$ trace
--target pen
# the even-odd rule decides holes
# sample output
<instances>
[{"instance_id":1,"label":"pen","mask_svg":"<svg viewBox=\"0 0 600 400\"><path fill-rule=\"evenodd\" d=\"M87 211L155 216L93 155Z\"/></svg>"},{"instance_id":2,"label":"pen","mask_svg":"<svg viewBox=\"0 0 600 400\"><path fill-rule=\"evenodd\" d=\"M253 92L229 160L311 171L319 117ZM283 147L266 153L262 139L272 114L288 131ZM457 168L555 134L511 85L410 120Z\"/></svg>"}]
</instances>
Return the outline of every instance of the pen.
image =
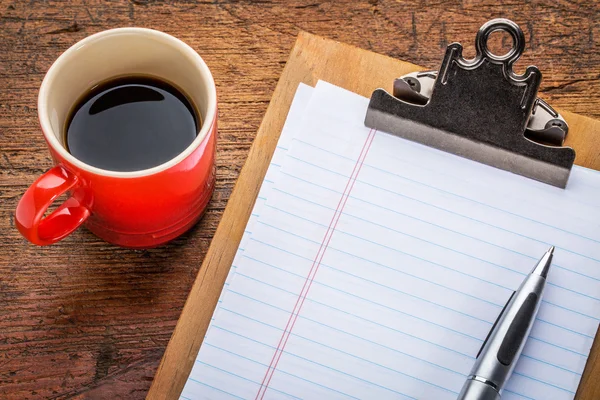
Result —
<instances>
[{"instance_id":1,"label":"pen","mask_svg":"<svg viewBox=\"0 0 600 400\"><path fill-rule=\"evenodd\" d=\"M503 388L513 371L535 320L546 284L546 280L553 256L554 246L552 246L542 257L530 273L526 277L519 288L510 297L487 336L478 354L474 365L459 395L457 400L500 400Z\"/></svg>"}]
</instances>

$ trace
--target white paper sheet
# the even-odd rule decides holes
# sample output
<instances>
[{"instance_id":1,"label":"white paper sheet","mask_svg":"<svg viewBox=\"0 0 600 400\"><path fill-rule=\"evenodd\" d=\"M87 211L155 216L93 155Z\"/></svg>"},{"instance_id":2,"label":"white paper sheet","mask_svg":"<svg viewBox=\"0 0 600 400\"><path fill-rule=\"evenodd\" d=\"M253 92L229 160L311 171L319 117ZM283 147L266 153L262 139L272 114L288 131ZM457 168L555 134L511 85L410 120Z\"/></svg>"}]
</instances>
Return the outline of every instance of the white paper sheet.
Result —
<instances>
[{"instance_id":1,"label":"white paper sheet","mask_svg":"<svg viewBox=\"0 0 600 400\"><path fill-rule=\"evenodd\" d=\"M573 399L600 319L600 173L575 166L567 189L562 190L363 127L368 99L320 81L303 113L303 122L287 121L295 136L240 255L235 261L236 274L222 298L181 398L204 399L455 399L483 341L508 297L551 244L556 246L554 261L538 318L502 399Z\"/></svg>"},{"instance_id":2,"label":"white paper sheet","mask_svg":"<svg viewBox=\"0 0 600 400\"><path fill-rule=\"evenodd\" d=\"M276 147L266 173L251 213L234 259L233 266L237 265L237 262L244 252L246 243L252 234L252 230L258 218L268 195L269 195L274 182L278 178L280 168L286 153L291 145L294 134L294 129L301 123L304 110L308 104L312 93L313 87L300 83L297 89ZM226 279L222 293L215 311L215 316L222 301L222 299L235 275L236 267L232 267Z\"/></svg>"}]
</instances>

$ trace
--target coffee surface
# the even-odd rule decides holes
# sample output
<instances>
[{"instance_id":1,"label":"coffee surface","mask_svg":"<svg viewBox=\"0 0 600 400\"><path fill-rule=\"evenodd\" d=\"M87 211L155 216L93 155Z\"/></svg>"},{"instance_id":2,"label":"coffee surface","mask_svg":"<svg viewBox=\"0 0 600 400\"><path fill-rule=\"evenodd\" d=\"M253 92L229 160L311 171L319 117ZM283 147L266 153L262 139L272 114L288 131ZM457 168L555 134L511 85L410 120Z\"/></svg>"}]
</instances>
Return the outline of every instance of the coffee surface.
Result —
<instances>
[{"instance_id":1,"label":"coffee surface","mask_svg":"<svg viewBox=\"0 0 600 400\"><path fill-rule=\"evenodd\" d=\"M87 164L103 169L115 171L137 171L157 166L174 158L189 146L196 137L200 127L196 110L185 94L167 82L149 77L132 76L110 80L93 88L77 102L67 121L65 139L67 149L73 156Z\"/></svg>"}]
</instances>

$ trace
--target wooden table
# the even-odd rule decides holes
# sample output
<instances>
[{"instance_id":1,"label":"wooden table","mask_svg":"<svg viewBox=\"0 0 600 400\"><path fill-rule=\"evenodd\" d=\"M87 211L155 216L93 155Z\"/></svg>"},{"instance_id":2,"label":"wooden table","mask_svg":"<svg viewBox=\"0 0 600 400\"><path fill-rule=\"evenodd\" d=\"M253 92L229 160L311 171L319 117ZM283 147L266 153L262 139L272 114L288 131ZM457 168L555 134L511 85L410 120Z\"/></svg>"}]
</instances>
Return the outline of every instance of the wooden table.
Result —
<instances>
[{"instance_id":1,"label":"wooden table","mask_svg":"<svg viewBox=\"0 0 600 400\"><path fill-rule=\"evenodd\" d=\"M500 6L495 0L452 2L423 6L386 1L284 2L155 2L151 1L34 3L0 1L0 233L0 398L50 398L137 399L145 396L240 169L299 30L304 30L425 66L437 67L447 42L462 41L468 54L473 54L473 36L480 25L492 16L505 16L519 23L525 32L529 47L516 69L534 63L544 72L541 96L555 106L600 119L600 4L507 3ZM206 216L195 228L169 245L146 251L124 250L104 243L83 228L57 245L41 248L28 244L15 230L12 213L21 194L36 177L52 165L37 124L36 93L46 69L59 54L81 38L103 29L132 25L157 28L185 40L205 58L216 79L220 100L220 120L217 188ZM592 399L600 397L599 383L590 385L581 398Z\"/></svg>"}]
</instances>

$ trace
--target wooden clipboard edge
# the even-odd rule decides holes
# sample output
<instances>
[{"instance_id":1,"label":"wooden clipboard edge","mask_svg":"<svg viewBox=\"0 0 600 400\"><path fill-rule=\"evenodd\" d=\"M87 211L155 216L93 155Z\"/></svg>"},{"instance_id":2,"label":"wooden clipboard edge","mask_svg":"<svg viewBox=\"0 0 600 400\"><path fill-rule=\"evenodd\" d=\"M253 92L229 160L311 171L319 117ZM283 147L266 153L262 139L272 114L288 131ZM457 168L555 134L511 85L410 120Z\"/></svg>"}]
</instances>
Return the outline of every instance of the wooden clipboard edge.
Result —
<instances>
[{"instance_id":1,"label":"wooden clipboard edge","mask_svg":"<svg viewBox=\"0 0 600 400\"><path fill-rule=\"evenodd\" d=\"M297 87L300 82L313 86L321 79L368 97L375 87L390 87L393 78L424 68L304 32L300 32L279 80L244 166L241 171L221 220L161 361L148 394L147 399L175 399L179 397L195 361L250 214L279 137ZM600 134L600 121L561 111L572 127L565 144L583 150L590 145L589 139ZM594 377L600 377L600 345L596 339L575 397L580 400L600 398L600 385ZM600 151L578 152L576 163L600 170ZM348 68L343 72L338 72L339 63L330 64L330 60L343 60ZM369 76L369 82L362 82L361 76Z\"/></svg>"},{"instance_id":2,"label":"wooden clipboard edge","mask_svg":"<svg viewBox=\"0 0 600 400\"><path fill-rule=\"evenodd\" d=\"M574 148L576 152L575 164L600 171L600 121L584 116L567 111L561 110L557 110L565 119L569 125L569 131L565 141L564 145Z\"/></svg>"},{"instance_id":3,"label":"wooden clipboard edge","mask_svg":"<svg viewBox=\"0 0 600 400\"><path fill-rule=\"evenodd\" d=\"M298 82L289 81L291 60L301 59L304 37L302 32L297 39L277 85L264 117L213 238L199 272L194 282L168 345L162 358L146 399L177 399L183 389L205 335L221 291L214 288L222 289L254 204L291 104ZM307 77L309 85L311 80Z\"/></svg>"}]
</instances>

